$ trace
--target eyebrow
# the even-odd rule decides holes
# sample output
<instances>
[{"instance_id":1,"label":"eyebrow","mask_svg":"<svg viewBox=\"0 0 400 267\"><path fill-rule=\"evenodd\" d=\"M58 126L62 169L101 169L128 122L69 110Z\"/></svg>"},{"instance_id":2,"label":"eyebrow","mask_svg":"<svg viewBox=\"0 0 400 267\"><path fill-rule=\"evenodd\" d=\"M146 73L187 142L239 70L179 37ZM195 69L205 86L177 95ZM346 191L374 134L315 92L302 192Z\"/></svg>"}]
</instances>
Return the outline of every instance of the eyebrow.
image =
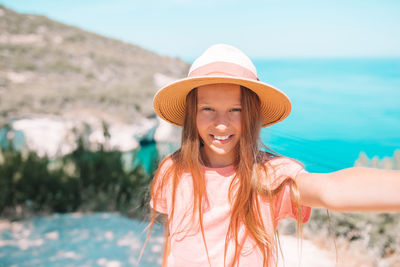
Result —
<instances>
[{"instance_id":1,"label":"eyebrow","mask_svg":"<svg viewBox=\"0 0 400 267\"><path fill-rule=\"evenodd\" d=\"M198 103L200 102L199 100L197 104L200 105L212 105L210 103L206 102ZM231 106L242 106L242 104L240 103L236 103Z\"/></svg>"}]
</instances>

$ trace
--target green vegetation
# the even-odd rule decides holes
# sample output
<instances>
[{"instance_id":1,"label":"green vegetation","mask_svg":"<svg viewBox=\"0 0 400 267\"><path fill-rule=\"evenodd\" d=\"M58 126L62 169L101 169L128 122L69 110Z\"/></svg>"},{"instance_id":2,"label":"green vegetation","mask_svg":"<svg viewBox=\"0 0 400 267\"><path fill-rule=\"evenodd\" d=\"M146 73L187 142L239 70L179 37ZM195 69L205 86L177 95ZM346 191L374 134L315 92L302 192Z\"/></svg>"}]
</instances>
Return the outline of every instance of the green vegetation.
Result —
<instances>
[{"instance_id":1,"label":"green vegetation","mask_svg":"<svg viewBox=\"0 0 400 267\"><path fill-rule=\"evenodd\" d=\"M76 149L70 154L58 159L52 160L46 157L38 157L35 152L25 150L17 151L11 143L0 151L0 214L9 218L17 219L32 213L39 214L55 212L94 211L118 211L128 216L135 217L142 219L148 214L147 197L148 186L153 173L147 174L140 165L130 169L124 168L121 151L106 151L102 145L98 151L90 151L85 143L85 138L80 136Z\"/></svg>"},{"instance_id":2,"label":"green vegetation","mask_svg":"<svg viewBox=\"0 0 400 267\"><path fill-rule=\"evenodd\" d=\"M349 213L329 212L330 216L328 217L326 210L318 209L314 209L310 221L306 224L304 226L307 232L314 233L318 232L326 234L327 236L332 234L336 238L343 238L351 242L356 241L362 243L366 250L373 251L376 255L376 257L386 257L400 252L400 237L399 232L400 218L400 214L376 213ZM330 233L329 226L329 219L332 226L332 233Z\"/></svg>"}]
</instances>

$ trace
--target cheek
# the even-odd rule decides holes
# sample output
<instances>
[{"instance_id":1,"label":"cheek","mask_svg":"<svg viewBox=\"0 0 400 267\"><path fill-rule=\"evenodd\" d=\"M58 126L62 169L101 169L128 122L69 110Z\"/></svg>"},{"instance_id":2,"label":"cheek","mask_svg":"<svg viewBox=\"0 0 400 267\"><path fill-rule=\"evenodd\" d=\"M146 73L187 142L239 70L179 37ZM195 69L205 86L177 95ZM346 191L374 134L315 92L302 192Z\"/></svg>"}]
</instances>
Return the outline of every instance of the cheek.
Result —
<instances>
[{"instance_id":1,"label":"cheek","mask_svg":"<svg viewBox=\"0 0 400 267\"><path fill-rule=\"evenodd\" d=\"M241 116L239 115L235 116L232 116L231 120L231 124L234 125L235 129L240 132L241 130L241 124L242 124L241 120Z\"/></svg>"},{"instance_id":2,"label":"cheek","mask_svg":"<svg viewBox=\"0 0 400 267\"><path fill-rule=\"evenodd\" d=\"M201 117L203 116L197 116L196 120L196 124L197 132L198 133L201 138L204 132L205 132L207 128L207 124L204 118Z\"/></svg>"},{"instance_id":3,"label":"cheek","mask_svg":"<svg viewBox=\"0 0 400 267\"><path fill-rule=\"evenodd\" d=\"M202 126L202 124L203 124L201 119L198 115L196 118L196 127L198 132Z\"/></svg>"},{"instance_id":4,"label":"cheek","mask_svg":"<svg viewBox=\"0 0 400 267\"><path fill-rule=\"evenodd\" d=\"M206 127L210 122L210 117L205 115L199 114L198 114L196 118L197 127L198 129L201 128L199 129Z\"/></svg>"}]
</instances>

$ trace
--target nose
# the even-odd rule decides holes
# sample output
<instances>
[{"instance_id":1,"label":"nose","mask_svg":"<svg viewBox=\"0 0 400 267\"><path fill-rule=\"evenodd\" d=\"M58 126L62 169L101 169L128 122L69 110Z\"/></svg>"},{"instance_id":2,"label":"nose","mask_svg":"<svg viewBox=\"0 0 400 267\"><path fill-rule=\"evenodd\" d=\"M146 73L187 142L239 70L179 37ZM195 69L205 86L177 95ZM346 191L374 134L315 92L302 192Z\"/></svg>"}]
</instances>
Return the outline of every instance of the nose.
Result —
<instances>
[{"instance_id":1,"label":"nose","mask_svg":"<svg viewBox=\"0 0 400 267\"><path fill-rule=\"evenodd\" d=\"M218 113L215 119L214 124L216 129L222 131L226 130L230 124L228 115L224 113Z\"/></svg>"}]
</instances>

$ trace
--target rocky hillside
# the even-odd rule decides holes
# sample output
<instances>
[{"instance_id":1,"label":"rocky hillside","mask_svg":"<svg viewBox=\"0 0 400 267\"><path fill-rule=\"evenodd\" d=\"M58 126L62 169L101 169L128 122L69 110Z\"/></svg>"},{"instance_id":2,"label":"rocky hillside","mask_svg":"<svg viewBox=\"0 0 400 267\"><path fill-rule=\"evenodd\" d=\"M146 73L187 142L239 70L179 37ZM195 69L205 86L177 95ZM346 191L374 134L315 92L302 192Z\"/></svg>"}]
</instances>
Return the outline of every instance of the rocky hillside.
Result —
<instances>
[{"instance_id":1,"label":"rocky hillside","mask_svg":"<svg viewBox=\"0 0 400 267\"><path fill-rule=\"evenodd\" d=\"M152 98L154 94L161 85L172 78L183 77L187 72L188 64L176 58L163 57L134 45L111 39L54 21L42 16L17 13L0 5L0 125L5 123L11 118L36 117L50 114L59 117L68 117L81 116L88 113L92 116L101 117L105 120L118 120L125 123L132 123L138 118L152 116Z\"/></svg>"}]
</instances>

